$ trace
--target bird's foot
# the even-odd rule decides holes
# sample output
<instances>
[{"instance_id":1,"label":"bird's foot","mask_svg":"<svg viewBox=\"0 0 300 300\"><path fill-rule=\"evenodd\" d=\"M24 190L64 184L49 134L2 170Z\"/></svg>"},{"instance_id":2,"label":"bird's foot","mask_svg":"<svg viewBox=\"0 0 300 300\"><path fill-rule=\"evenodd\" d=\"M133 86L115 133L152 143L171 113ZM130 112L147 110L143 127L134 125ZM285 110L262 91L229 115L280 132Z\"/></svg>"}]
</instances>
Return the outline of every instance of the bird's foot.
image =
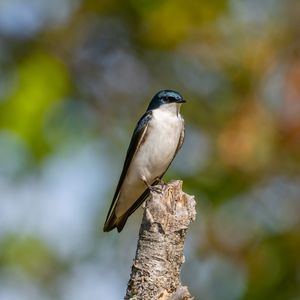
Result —
<instances>
[{"instance_id":1,"label":"bird's foot","mask_svg":"<svg viewBox=\"0 0 300 300\"><path fill-rule=\"evenodd\" d=\"M165 184L165 182L160 178L156 178L155 182L156 180L160 185L164 186Z\"/></svg>"},{"instance_id":2,"label":"bird's foot","mask_svg":"<svg viewBox=\"0 0 300 300\"><path fill-rule=\"evenodd\" d=\"M163 194L163 186L159 187L160 186L150 186L148 187L150 191L155 193L162 194Z\"/></svg>"},{"instance_id":3,"label":"bird's foot","mask_svg":"<svg viewBox=\"0 0 300 300\"><path fill-rule=\"evenodd\" d=\"M158 183L160 186L163 192L164 191L165 191L167 187L167 185L162 179L158 179Z\"/></svg>"},{"instance_id":4,"label":"bird's foot","mask_svg":"<svg viewBox=\"0 0 300 300\"><path fill-rule=\"evenodd\" d=\"M162 192L166 190L167 186L167 184L160 178L156 178L156 180L155 180L160 186L160 188Z\"/></svg>"},{"instance_id":5,"label":"bird's foot","mask_svg":"<svg viewBox=\"0 0 300 300\"><path fill-rule=\"evenodd\" d=\"M164 189L165 184L161 184L161 186L153 186L149 184L148 183L145 177L143 176L142 175L141 179L143 182L147 187L150 191L155 193L162 194ZM158 178L153 182L160 181L162 180L159 178Z\"/></svg>"}]
</instances>

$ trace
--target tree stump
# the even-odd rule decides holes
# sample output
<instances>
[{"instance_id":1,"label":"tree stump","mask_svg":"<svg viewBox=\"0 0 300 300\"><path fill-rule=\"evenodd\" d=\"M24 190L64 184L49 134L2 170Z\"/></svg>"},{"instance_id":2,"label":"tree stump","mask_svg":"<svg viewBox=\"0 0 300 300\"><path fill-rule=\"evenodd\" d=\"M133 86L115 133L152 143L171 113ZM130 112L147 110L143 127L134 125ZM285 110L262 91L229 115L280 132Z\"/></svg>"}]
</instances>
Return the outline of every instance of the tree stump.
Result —
<instances>
[{"instance_id":1,"label":"tree stump","mask_svg":"<svg viewBox=\"0 0 300 300\"><path fill-rule=\"evenodd\" d=\"M185 259L183 253L184 243L188 226L190 222L195 220L196 213L194 197L186 194L182 191L182 181L177 180L167 184L157 185L146 202L142 223L140 229L136 255L132 266L132 270L126 293L125 300L183 300L194 299L189 293L187 288L181 285L180 276L180 272L181 266Z\"/></svg>"}]
</instances>

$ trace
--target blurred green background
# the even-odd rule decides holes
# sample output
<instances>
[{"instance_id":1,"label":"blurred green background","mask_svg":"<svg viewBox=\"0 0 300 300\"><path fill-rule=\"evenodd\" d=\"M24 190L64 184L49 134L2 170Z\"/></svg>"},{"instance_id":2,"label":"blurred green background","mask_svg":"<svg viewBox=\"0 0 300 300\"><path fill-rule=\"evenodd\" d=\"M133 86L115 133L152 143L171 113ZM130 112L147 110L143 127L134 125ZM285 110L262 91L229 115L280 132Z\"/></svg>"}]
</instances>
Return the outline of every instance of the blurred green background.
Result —
<instances>
[{"instance_id":1,"label":"blurred green background","mask_svg":"<svg viewBox=\"0 0 300 300\"><path fill-rule=\"evenodd\" d=\"M133 128L154 94L161 89L173 89L180 92L188 102L181 108L186 122L186 142L166 176L166 180L183 179L186 193L194 194L197 200L197 221L191 225L185 251L186 258L181 279L198 300L295 300L300 298L300 69L300 2L289 0L218 0L214 1L148 0L117 1L113 0L0 0L0 300L73 300L120 299L124 296L135 248L142 210L131 217L122 233L102 234L102 227L116 185Z\"/></svg>"}]
</instances>

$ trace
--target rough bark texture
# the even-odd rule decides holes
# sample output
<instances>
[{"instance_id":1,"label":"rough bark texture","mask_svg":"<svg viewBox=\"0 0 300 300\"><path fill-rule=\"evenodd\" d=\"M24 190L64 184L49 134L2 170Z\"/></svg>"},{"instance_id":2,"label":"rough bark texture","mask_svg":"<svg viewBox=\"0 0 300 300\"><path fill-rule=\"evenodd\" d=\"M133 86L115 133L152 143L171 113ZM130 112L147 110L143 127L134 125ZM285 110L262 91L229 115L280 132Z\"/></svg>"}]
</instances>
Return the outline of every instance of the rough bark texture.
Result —
<instances>
[{"instance_id":1,"label":"rough bark texture","mask_svg":"<svg viewBox=\"0 0 300 300\"><path fill-rule=\"evenodd\" d=\"M131 276L128 285L125 300L133 299L138 300L157 300L183 300L194 299L189 293L187 288L181 286L180 277L180 269L184 259L183 250L186 233L189 223L194 220L196 215L194 198L182 192L182 181L173 181L166 185L160 185L155 187L163 192L151 192L151 196L146 203L142 223L140 229L136 255L132 268Z\"/></svg>"}]
</instances>

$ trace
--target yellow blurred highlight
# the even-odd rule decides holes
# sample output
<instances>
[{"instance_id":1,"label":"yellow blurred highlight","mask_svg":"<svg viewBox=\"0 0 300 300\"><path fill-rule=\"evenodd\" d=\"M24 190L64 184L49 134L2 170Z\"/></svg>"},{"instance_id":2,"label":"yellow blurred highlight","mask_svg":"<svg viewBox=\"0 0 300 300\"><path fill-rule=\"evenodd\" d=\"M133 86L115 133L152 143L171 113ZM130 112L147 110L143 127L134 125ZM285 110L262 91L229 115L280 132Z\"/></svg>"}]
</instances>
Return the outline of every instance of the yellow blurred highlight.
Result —
<instances>
[{"instance_id":1,"label":"yellow blurred highlight","mask_svg":"<svg viewBox=\"0 0 300 300\"><path fill-rule=\"evenodd\" d=\"M18 83L13 94L0 105L0 121L1 127L14 131L31 144L37 147L42 142L44 117L51 106L54 102L60 101L62 97L66 96L70 88L70 80L65 65L56 58L45 53L36 52L32 54L20 63L17 71L18 79Z\"/></svg>"},{"instance_id":2,"label":"yellow blurred highlight","mask_svg":"<svg viewBox=\"0 0 300 300\"><path fill-rule=\"evenodd\" d=\"M172 46L183 39L186 35L188 31L190 23L188 12L177 2L166 1L161 5L159 9L153 10L146 15L145 16L142 33L143 34L142 38L147 44L154 45L159 47L163 47Z\"/></svg>"},{"instance_id":3,"label":"yellow blurred highlight","mask_svg":"<svg viewBox=\"0 0 300 300\"><path fill-rule=\"evenodd\" d=\"M149 1L137 2L139 1L131 1L135 9L142 17L142 23L140 33L140 38L145 44L149 46L166 48L175 46L187 38L191 34L195 33L200 24L213 21L225 9L226 1L222 0L211 2L203 1L179 0L173 1L170 0L166 1L156 2L150 5Z\"/></svg>"},{"instance_id":4,"label":"yellow blurred highlight","mask_svg":"<svg viewBox=\"0 0 300 300\"><path fill-rule=\"evenodd\" d=\"M57 267L55 259L46 246L42 244L42 242L37 239L33 238L27 238L18 240L13 237L9 237L1 246L2 251L0 252L1 256L1 263L5 265L12 266L19 269L22 272L27 275L38 278L46 281L50 279Z\"/></svg>"},{"instance_id":5,"label":"yellow blurred highlight","mask_svg":"<svg viewBox=\"0 0 300 300\"><path fill-rule=\"evenodd\" d=\"M238 168L242 170L249 171L258 169L266 164L270 160L272 153L272 141L274 138L274 128L272 124L272 120L270 116L259 104L250 102L243 106L242 109L237 116L230 120L223 130L221 132L218 139L218 147L221 159L227 165Z\"/></svg>"}]
</instances>

